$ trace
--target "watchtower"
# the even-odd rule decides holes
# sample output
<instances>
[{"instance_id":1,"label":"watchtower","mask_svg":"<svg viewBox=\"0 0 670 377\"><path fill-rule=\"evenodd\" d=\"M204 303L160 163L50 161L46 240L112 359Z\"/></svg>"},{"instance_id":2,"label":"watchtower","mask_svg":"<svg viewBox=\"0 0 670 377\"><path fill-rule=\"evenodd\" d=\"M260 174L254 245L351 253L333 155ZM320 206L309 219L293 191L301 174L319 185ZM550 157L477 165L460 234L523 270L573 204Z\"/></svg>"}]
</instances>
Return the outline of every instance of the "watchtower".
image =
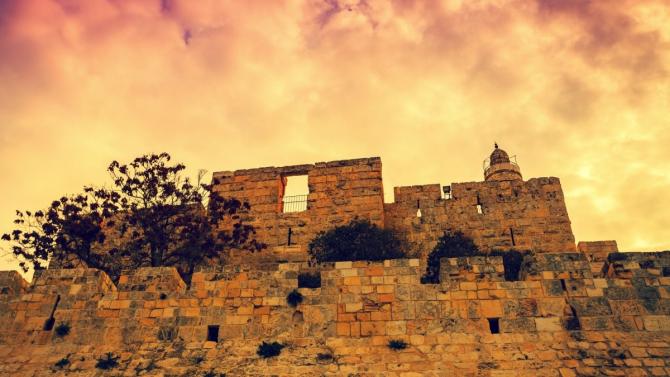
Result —
<instances>
[{"instance_id":1,"label":"watchtower","mask_svg":"<svg viewBox=\"0 0 670 377\"><path fill-rule=\"evenodd\" d=\"M516 156L514 156L511 159L505 150L499 148L497 143L494 144L494 150L488 159L484 161L484 173L485 181L505 181L522 180L522 177L520 169L516 161Z\"/></svg>"}]
</instances>

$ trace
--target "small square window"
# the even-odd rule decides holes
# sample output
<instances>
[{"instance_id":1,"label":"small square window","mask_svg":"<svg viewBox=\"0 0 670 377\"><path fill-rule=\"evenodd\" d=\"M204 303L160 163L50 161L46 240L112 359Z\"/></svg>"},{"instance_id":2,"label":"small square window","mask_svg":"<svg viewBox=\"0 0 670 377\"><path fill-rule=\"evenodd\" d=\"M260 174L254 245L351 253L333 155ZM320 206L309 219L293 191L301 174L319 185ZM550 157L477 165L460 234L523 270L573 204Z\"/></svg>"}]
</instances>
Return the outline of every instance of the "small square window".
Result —
<instances>
[{"instance_id":1,"label":"small square window","mask_svg":"<svg viewBox=\"0 0 670 377\"><path fill-rule=\"evenodd\" d=\"M219 326L217 325L209 325L208 328L207 337L207 341L218 342L219 332Z\"/></svg>"},{"instance_id":2,"label":"small square window","mask_svg":"<svg viewBox=\"0 0 670 377\"><path fill-rule=\"evenodd\" d=\"M499 322L499 318L487 318L489 325L490 333L493 334L498 334L500 333Z\"/></svg>"}]
</instances>

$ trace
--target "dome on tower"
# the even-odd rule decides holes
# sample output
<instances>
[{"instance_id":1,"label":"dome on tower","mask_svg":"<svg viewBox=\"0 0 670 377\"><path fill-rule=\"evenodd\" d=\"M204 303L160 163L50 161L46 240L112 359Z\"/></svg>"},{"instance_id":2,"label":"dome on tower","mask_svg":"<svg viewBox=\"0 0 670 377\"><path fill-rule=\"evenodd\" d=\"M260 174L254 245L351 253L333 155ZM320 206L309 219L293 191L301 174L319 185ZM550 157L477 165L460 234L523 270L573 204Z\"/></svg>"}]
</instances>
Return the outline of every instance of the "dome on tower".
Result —
<instances>
[{"instance_id":1,"label":"dome on tower","mask_svg":"<svg viewBox=\"0 0 670 377\"><path fill-rule=\"evenodd\" d=\"M490 164L493 165L503 163L509 163L510 161L509 155L503 150L498 147L497 143L496 142L494 151L491 153L490 158Z\"/></svg>"},{"instance_id":2,"label":"dome on tower","mask_svg":"<svg viewBox=\"0 0 670 377\"><path fill-rule=\"evenodd\" d=\"M509 156L504 150L500 149L497 143L495 143L493 152L490 155L489 159L485 161L484 174L486 181L498 181L521 180L522 176L519 167Z\"/></svg>"}]
</instances>

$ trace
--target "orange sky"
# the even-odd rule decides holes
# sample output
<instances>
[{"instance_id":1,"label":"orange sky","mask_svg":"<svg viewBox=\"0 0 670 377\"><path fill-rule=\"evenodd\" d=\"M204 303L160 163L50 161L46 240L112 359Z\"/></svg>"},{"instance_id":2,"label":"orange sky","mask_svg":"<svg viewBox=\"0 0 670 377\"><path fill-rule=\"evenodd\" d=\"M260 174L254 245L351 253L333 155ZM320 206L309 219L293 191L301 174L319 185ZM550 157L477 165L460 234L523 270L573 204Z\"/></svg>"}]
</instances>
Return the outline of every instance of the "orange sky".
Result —
<instances>
[{"instance_id":1,"label":"orange sky","mask_svg":"<svg viewBox=\"0 0 670 377\"><path fill-rule=\"evenodd\" d=\"M666 1L504 0L478 1L242 1L0 0L0 225L10 230L14 209L39 209L60 195L78 191L83 185L106 183L105 167L113 159L127 160L144 153L166 151L195 173L200 167L211 171L273 165L285 165L381 155L387 196L393 186L482 180L481 162L491 151L494 140L517 158L525 177L560 176L577 240L617 239L622 250L670 250L670 7ZM14 268L17 263L6 257L0 263L1 269Z\"/></svg>"}]
</instances>

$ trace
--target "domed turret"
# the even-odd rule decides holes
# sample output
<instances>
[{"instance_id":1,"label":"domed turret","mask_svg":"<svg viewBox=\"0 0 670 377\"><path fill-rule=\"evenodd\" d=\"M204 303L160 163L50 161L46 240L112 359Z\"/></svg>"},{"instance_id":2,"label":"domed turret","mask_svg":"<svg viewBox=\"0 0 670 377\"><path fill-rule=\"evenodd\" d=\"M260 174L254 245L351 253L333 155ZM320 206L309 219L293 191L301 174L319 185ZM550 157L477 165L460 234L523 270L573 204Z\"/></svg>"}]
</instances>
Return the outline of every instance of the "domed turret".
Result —
<instances>
[{"instance_id":1,"label":"domed turret","mask_svg":"<svg viewBox=\"0 0 670 377\"><path fill-rule=\"evenodd\" d=\"M507 152L499 148L497 142L494 145L494 150L491 154L488 160L485 161L484 174L486 181L499 181L522 180L520 169L516 162L512 162Z\"/></svg>"}]
</instances>

